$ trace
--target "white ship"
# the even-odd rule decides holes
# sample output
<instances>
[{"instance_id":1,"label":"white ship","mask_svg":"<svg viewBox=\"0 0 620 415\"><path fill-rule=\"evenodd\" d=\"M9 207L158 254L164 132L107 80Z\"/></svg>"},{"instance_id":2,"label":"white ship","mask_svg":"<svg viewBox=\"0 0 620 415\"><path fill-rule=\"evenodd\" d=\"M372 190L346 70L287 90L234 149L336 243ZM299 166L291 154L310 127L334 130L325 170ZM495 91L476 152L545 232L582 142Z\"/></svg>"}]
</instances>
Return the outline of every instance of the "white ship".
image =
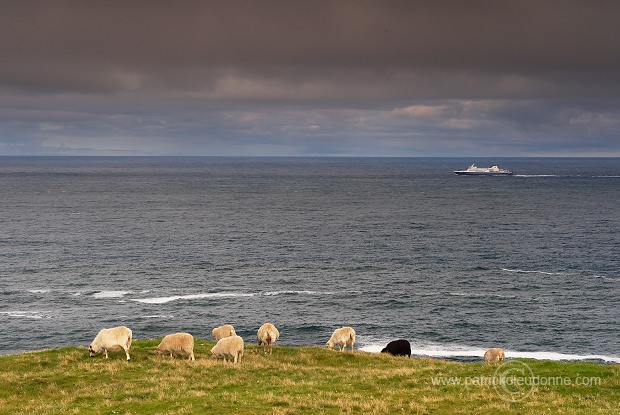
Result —
<instances>
[{"instance_id":1,"label":"white ship","mask_svg":"<svg viewBox=\"0 0 620 415\"><path fill-rule=\"evenodd\" d=\"M495 164L487 168L476 167L473 163L468 169L464 170L460 170L454 171L455 174L460 175L480 175L495 176L512 175L513 173L512 171L501 169Z\"/></svg>"}]
</instances>

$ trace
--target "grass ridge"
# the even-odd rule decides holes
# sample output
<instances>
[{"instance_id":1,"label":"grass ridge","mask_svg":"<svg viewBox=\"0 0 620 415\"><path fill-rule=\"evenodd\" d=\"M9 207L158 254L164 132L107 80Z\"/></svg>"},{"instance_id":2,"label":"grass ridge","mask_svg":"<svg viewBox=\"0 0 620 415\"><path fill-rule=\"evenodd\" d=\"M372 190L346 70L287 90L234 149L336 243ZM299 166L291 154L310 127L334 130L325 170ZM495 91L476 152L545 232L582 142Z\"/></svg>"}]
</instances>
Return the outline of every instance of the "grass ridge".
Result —
<instances>
[{"instance_id":1,"label":"grass ridge","mask_svg":"<svg viewBox=\"0 0 620 415\"><path fill-rule=\"evenodd\" d=\"M605 365L593 363L523 360L538 377L562 377L572 379L573 385L536 385L530 395L519 402L504 401L492 385L473 385L433 384L433 378L475 379L493 376L499 364L463 363L425 358L400 358L357 351L344 353L319 347L298 347L276 346L271 356L262 354L262 347L247 343L243 363L236 365L211 358L209 351L214 342L196 338L196 361L157 356L154 351L160 339L134 341L131 350L131 362L126 362L124 352L110 352L110 359L90 358L85 347L70 347L12 355L0 356L0 414L195 414L215 413L254 414L258 413L281 414L472 414L620 414L620 365ZM599 385L574 385L577 377L601 379Z\"/></svg>"}]
</instances>

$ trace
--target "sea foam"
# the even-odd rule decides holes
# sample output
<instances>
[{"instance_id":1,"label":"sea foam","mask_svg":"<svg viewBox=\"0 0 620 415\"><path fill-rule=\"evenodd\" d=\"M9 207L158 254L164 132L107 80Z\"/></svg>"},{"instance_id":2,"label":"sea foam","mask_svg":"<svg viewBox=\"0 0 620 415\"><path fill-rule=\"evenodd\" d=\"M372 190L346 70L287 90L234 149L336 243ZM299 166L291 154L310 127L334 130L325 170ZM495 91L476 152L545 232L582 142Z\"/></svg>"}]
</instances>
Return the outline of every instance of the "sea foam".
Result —
<instances>
[{"instance_id":1,"label":"sea foam","mask_svg":"<svg viewBox=\"0 0 620 415\"><path fill-rule=\"evenodd\" d=\"M281 291L273 291L261 293L261 295L269 296L273 296L287 294L311 295L331 295L335 293L331 292L322 292L307 290L283 290Z\"/></svg>"},{"instance_id":2,"label":"sea foam","mask_svg":"<svg viewBox=\"0 0 620 415\"><path fill-rule=\"evenodd\" d=\"M249 293L206 293L183 295L160 297L138 298L130 299L133 301L148 304L161 304L181 300L193 300L208 299L227 298L244 297L267 296L292 295L332 295L336 293L332 292L326 292L307 290L281 290L279 291L273 291Z\"/></svg>"},{"instance_id":3,"label":"sea foam","mask_svg":"<svg viewBox=\"0 0 620 415\"><path fill-rule=\"evenodd\" d=\"M98 299L113 298L121 298L126 295L130 293L130 291L100 291L102 292L97 292L92 295L93 297Z\"/></svg>"},{"instance_id":4,"label":"sea foam","mask_svg":"<svg viewBox=\"0 0 620 415\"><path fill-rule=\"evenodd\" d=\"M41 314L41 312L35 311L7 311L5 312L0 312L0 314L3 314L9 317L18 318L36 319L51 318L51 316L47 315Z\"/></svg>"},{"instance_id":5,"label":"sea foam","mask_svg":"<svg viewBox=\"0 0 620 415\"><path fill-rule=\"evenodd\" d=\"M35 294L42 294L50 292L50 289L31 289L26 291Z\"/></svg>"},{"instance_id":6,"label":"sea foam","mask_svg":"<svg viewBox=\"0 0 620 415\"><path fill-rule=\"evenodd\" d=\"M439 358L467 358L478 357L482 359L487 349L483 348L463 346L459 345L425 344L417 344L411 343L411 349L412 355ZM510 350L505 350L505 357L508 359L513 358L543 360L564 361L573 361L598 360L613 363L620 363L620 357L615 356L576 354L569 354L557 352L545 351L538 351L522 352ZM386 340L383 342L374 341L363 345L360 350L372 353L379 353L390 340Z\"/></svg>"},{"instance_id":7,"label":"sea foam","mask_svg":"<svg viewBox=\"0 0 620 415\"><path fill-rule=\"evenodd\" d=\"M139 303L152 304L161 304L181 300L191 300L204 299L217 298L240 297L251 297L255 295L251 293L248 294L244 293L202 293L204 294L181 295L177 296L161 297L155 297L139 299L130 299Z\"/></svg>"},{"instance_id":8,"label":"sea foam","mask_svg":"<svg viewBox=\"0 0 620 415\"><path fill-rule=\"evenodd\" d=\"M538 270L528 270L514 269L502 268L501 270L506 272L521 273L533 273L547 275L562 275L562 273L556 273Z\"/></svg>"}]
</instances>

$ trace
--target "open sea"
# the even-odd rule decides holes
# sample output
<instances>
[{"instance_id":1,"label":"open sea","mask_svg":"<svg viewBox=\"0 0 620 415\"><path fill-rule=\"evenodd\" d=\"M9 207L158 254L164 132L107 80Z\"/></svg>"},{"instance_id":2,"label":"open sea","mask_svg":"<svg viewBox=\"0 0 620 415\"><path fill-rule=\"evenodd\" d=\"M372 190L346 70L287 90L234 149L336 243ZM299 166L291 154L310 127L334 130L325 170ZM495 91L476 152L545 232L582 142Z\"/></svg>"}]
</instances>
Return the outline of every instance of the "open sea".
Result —
<instances>
[{"instance_id":1,"label":"open sea","mask_svg":"<svg viewBox=\"0 0 620 415\"><path fill-rule=\"evenodd\" d=\"M362 350L379 351L388 341L403 337L411 342L414 354L462 360L480 360L487 347L504 347L507 357L620 362L620 158L516 158L494 159L434 158L298 158L0 157L0 355L69 345L88 346L100 328L127 325L138 339L154 338L182 330L209 339L212 328L230 322L247 342L255 342L255 332L263 322L272 321L281 331L280 345L324 345L334 329L348 324L357 331L357 344ZM495 163L516 173L509 177L457 177L452 171L465 168L473 162L482 167Z\"/></svg>"}]
</instances>

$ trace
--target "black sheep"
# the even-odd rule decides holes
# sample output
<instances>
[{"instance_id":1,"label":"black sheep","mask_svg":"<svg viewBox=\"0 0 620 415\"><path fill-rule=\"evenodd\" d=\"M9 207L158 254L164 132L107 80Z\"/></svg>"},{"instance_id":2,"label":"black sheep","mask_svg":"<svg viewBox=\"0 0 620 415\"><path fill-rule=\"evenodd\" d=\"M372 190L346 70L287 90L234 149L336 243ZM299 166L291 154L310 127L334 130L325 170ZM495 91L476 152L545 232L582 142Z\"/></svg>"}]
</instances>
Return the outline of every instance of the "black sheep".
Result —
<instances>
[{"instance_id":1,"label":"black sheep","mask_svg":"<svg viewBox=\"0 0 620 415\"><path fill-rule=\"evenodd\" d=\"M409 341L401 339L389 342L385 348L381 350L381 353L386 353L390 354L394 356L404 356L411 357L411 347Z\"/></svg>"}]
</instances>

